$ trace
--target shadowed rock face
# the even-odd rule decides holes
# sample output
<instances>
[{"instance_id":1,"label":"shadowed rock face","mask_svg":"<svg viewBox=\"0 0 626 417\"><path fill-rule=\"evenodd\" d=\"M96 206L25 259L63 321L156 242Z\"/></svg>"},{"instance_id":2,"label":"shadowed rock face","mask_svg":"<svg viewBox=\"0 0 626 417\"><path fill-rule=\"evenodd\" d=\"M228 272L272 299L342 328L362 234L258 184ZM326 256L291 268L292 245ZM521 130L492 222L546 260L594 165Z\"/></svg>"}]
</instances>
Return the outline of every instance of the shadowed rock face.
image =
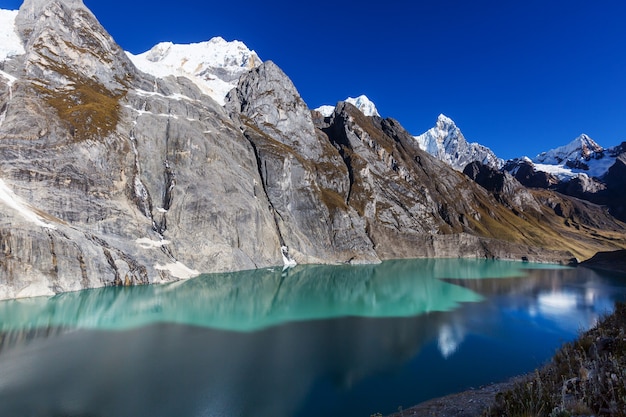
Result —
<instances>
[{"instance_id":1,"label":"shadowed rock face","mask_svg":"<svg viewBox=\"0 0 626 417\"><path fill-rule=\"evenodd\" d=\"M282 243L299 262L378 262L379 259L365 230L365 224L358 214L345 203L349 190L349 176L348 169L338 152L323 133L315 128L310 112L290 80L273 62L269 61L241 77L238 86L226 97L226 106L234 120L239 120L242 131L254 149L264 190L268 196Z\"/></svg>"},{"instance_id":2,"label":"shadowed rock face","mask_svg":"<svg viewBox=\"0 0 626 417\"><path fill-rule=\"evenodd\" d=\"M626 152L621 154L605 176L604 180L607 185L607 190L599 194L604 198L605 202L610 208L612 214L617 218L623 221L626 221L626 193L623 192L626 190ZM621 148L626 148L625 144L623 142Z\"/></svg>"},{"instance_id":3,"label":"shadowed rock face","mask_svg":"<svg viewBox=\"0 0 626 417\"><path fill-rule=\"evenodd\" d=\"M290 80L271 60L243 75L222 106L204 94L187 78L156 79L137 70L80 0L26 0L16 20L26 53L0 63L0 226L0 299L48 294L107 285L133 285L169 281L193 276L199 273L259 268L283 263L282 247L288 247L288 255L301 263L378 262L385 258L431 256L449 257L464 256L560 261L570 259L551 228L561 220L555 209L536 206L538 199L520 199L524 187L509 190L512 198L503 199L419 149L416 141L395 120L367 117L349 103L340 103L331 118L313 117ZM623 235L610 235L613 247L623 244ZM622 226L605 222L612 231Z\"/></svg>"}]
</instances>

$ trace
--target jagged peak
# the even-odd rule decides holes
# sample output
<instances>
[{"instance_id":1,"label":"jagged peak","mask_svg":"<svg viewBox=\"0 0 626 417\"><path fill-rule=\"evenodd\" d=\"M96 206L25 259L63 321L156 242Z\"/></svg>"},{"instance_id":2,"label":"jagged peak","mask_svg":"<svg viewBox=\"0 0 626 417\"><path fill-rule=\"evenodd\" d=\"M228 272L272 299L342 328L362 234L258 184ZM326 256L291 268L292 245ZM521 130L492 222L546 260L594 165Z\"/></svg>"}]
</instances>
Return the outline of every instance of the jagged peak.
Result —
<instances>
[{"instance_id":1,"label":"jagged peak","mask_svg":"<svg viewBox=\"0 0 626 417\"><path fill-rule=\"evenodd\" d=\"M447 163L455 169L462 171L469 162L478 161L490 167L498 169L505 163L499 158L488 148L477 143L469 143L455 123L452 119L441 113L437 119L435 126L424 133L414 137L421 149L441 160Z\"/></svg>"},{"instance_id":2,"label":"jagged peak","mask_svg":"<svg viewBox=\"0 0 626 417\"><path fill-rule=\"evenodd\" d=\"M581 147L586 147L595 151L597 150L601 150L604 148L601 146L590 137L587 134L583 133L575 139L572 143L577 143L581 145Z\"/></svg>"},{"instance_id":3,"label":"jagged peak","mask_svg":"<svg viewBox=\"0 0 626 417\"><path fill-rule=\"evenodd\" d=\"M588 159L595 154L601 154L605 149L597 143L590 137L586 134L583 133L567 144L539 154L534 158L534 162L548 163L555 164L559 164L569 159Z\"/></svg>"},{"instance_id":4,"label":"jagged peak","mask_svg":"<svg viewBox=\"0 0 626 417\"><path fill-rule=\"evenodd\" d=\"M18 18L20 26L24 26L28 27L34 24L43 12L52 5L55 4L65 7L71 10L80 8L88 10L82 0L25 0L19 9L19 13Z\"/></svg>"},{"instance_id":5,"label":"jagged peak","mask_svg":"<svg viewBox=\"0 0 626 417\"><path fill-rule=\"evenodd\" d=\"M457 127L454 121L450 118L443 114L439 114L436 124L440 129L446 129L453 128Z\"/></svg>"}]
</instances>

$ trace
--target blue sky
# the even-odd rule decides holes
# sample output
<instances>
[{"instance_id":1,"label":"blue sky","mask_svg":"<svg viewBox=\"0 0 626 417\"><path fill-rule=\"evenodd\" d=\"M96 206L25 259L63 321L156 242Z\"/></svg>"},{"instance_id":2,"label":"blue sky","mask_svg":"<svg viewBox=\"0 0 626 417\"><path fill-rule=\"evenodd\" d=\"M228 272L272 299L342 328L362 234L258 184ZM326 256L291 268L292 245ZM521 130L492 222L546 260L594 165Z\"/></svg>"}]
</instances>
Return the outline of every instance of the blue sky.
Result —
<instances>
[{"instance_id":1,"label":"blue sky","mask_svg":"<svg viewBox=\"0 0 626 417\"><path fill-rule=\"evenodd\" d=\"M439 112L454 119L468 139L488 146L504 159L525 155L532 156L568 142L585 132L605 147L626 141L626 2L613 0L600 1L560 0L455 0L298 2L279 0L256 1L224 0L217 2L202 0L154 1L138 0L83 0L122 47L134 53L144 52L157 42L170 40L179 43L199 42L216 36L243 41L264 60L274 60L291 78L310 108L363 94L375 102L382 116L396 118L413 134L419 134L433 126ZM0 8L18 8L22 1L0 0Z\"/></svg>"}]
</instances>

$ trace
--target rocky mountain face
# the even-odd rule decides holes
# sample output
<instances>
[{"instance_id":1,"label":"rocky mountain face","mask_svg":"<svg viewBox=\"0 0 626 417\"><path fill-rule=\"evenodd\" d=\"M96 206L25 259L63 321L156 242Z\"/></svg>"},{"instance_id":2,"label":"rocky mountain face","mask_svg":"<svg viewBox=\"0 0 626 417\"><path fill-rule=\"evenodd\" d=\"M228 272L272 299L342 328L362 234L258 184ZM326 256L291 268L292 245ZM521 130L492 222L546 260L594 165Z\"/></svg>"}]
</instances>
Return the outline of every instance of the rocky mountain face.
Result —
<instances>
[{"instance_id":1,"label":"rocky mountain face","mask_svg":"<svg viewBox=\"0 0 626 417\"><path fill-rule=\"evenodd\" d=\"M604 148L584 134L565 145L542 153L531 159L526 157L512 160L506 162L504 169L515 175L520 166L530 165L534 171L548 174L554 178L553 182L567 182L578 177L601 178L607 173L609 168L614 164L616 159L622 152L621 147Z\"/></svg>"},{"instance_id":2,"label":"rocky mountain face","mask_svg":"<svg viewBox=\"0 0 626 417\"><path fill-rule=\"evenodd\" d=\"M443 114L438 117L435 127L420 135L415 137L415 139L423 150L448 164L458 171L462 171L469 163L477 161L483 164L496 168L502 168L503 162L490 149L477 143L469 143L454 122Z\"/></svg>"},{"instance_id":3,"label":"rocky mountain face","mask_svg":"<svg viewBox=\"0 0 626 417\"><path fill-rule=\"evenodd\" d=\"M297 262L314 263L357 261L370 262L379 260L365 231L365 224L355 211L346 206L344 202L349 189L349 179L348 170L338 152L323 134L315 128L310 111L287 76L273 62L268 61L241 78L238 85L226 98L226 107L237 122L253 149L259 174L262 178L259 192L267 195L282 246L287 246Z\"/></svg>"},{"instance_id":4,"label":"rocky mountain face","mask_svg":"<svg viewBox=\"0 0 626 417\"><path fill-rule=\"evenodd\" d=\"M525 187L547 189L608 207L611 214L622 221L626 221L626 201L623 195L623 181L619 177L623 164L623 155L626 155L626 142L612 148L604 148L584 133L566 145L539 154L533 159L525 157L504 161L498 158L487 148L481 145L467 142L457 126L446 116L440 115L435 127L416 138L421 148L456 169L464 172L481 183L484 179L492 189L492 181L501 181L508 174ZM478 173L477 168L479 164L502 172L496 176L488 179L483 178L484 172Z\"/></svg>"},{"instance_id":5,"label":"rocky mountain face","mask_svg":"<svg viewBox=\"0 0 626 417\"><path fill-rule=\"evenodd\" d=\"M569 144L541 154L534 159L524 158L507 161L503 170L510 173L522 184L528 187L543 188L557 191L566 195L582 199L608 207L612 215L626 222L626 201L623 194L623 166L626 153L626 142L611 148L603 148L586 135L582 135Z\"/></svg>"},{"instance_id":6,"label":"rocky mountain face","mask_svg":"<svg viewBox=\"0 0 626 417\"><path fill-rule=\"evenodd\" d=\"M5 204L0 219L0 298L46 294L112 284L125 285L172 280L197 275L199 271L246 269L280 262L279 238L265 193L254 194L261 181L252 148L222 107L185 78L156 78L140 73L80 1L56 1L28 0L22 6L15 22L27 53L5 62L2 70L17 78L11 85L0 77L1 108L7 113L0 128L0 178L3 182Z\"/></svg>"},{"instance_id":7,"label":"rocky mountain face","mask_svg":"<svg viewBox=\"0 0 626 417\"><path fill-rule=\"evenodd\" d=\"M100 25L80 0L26 0L15 18L15 28L23 49L15 48L0 63L0 299L44 295L107 285L135 285L184 279L206 272L229 271L297 263L360 263L400 257L487 257L565 262L574 257L590 257L593 251L625 247L624 226L593 205L584 206L548 190L527 190L509 176L482 181L479 166L473 180L422 150L418 141L395 120L366 115L349 102L340 102L328 117L310 111L287 76L271 61L250 60L221 104L198 82L199 74L155 76L141 71ZM153 52L155 62L169 54ZM454 130L443 118L441 129Z\"/></svg>"}]
</instances>

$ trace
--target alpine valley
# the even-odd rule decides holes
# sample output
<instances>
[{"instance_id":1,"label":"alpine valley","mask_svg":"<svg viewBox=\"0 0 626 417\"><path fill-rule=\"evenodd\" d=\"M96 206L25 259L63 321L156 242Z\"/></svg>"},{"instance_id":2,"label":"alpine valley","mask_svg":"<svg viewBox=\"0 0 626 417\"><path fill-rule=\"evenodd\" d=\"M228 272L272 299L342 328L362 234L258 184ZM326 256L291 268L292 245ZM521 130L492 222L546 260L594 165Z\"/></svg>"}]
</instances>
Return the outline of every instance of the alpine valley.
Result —
<instances>
[{"instance_id":1,"label":"alpine valley","mask_svg":"<svg viewBox=\"0 0 626 417\"><path fill-rule=\"evenodd\" d=\"M528 160L502 161L484 146L468 143L452 120L440 115L434 128L419 136L410 135L395 119L381 118L373 103L363 96L311 111L285 73L271 61L264 62L241 42L227 42L220 38L192 45L163 43L136 57L122 50L80 0L25 0L19 11L0 11L0 299L45 295L103 286L160 283L193 277L201 273L231 271L301 263L374 263L393 258L440 257L494 258L565 263L588 259L597 252L626 248L626 206L623 192L626 167L625 144L606 150L584 135L569 145Z\"/></svg>"}]
</instances>

